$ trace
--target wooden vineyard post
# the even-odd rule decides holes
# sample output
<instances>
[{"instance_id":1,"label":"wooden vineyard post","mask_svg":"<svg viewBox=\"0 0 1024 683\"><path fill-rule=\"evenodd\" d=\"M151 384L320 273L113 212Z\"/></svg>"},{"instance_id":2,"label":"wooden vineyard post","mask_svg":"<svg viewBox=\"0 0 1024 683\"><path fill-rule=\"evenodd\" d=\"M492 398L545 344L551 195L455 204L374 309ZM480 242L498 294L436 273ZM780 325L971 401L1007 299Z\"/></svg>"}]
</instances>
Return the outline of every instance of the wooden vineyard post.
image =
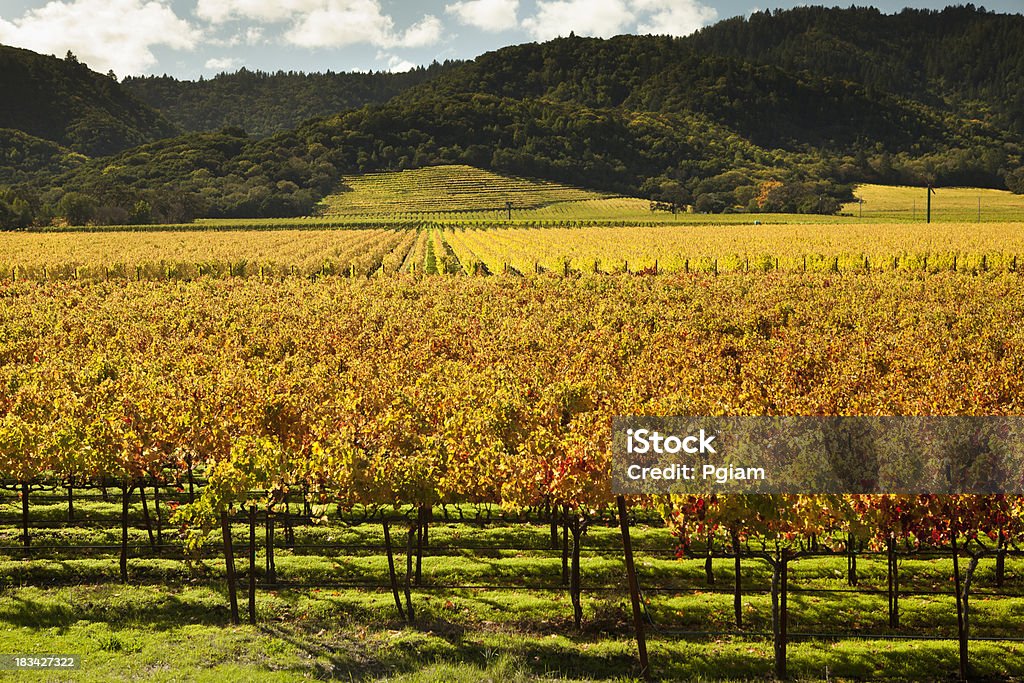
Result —
<instances>
[{"instance_id":1,"label":"wooden vineyard post","mask_svg":"<svg viewBox=\"0 0 1024 683\"><path fill-rule=\"evenodd\" d=\"M894 536L890 533L887 542L888 572L889 606L889 626L894 629L899 628L899 569Z\"/></svg>"},{"instance_id":2,"label":"wooden vineyard post","mask_svg":"<svg viewBox=\"0 0 1024 683\"><path fill-rule=\"evenodd\" d=\"M741 568L741 548L739 534L735 529L731 531L731 538L734 555L734 609L735 621L737 629L742 629L742 591Z\"/></svg>"},{"instance_id":3,"label":"wooden vineyard post","mask_svg":"<svg viewBox=\"0 0 1024 683\"><path fill-rule=\"evenodd\" d=\"M74 477L69 475L67 486L68 518L69 523L74 521L74 508L73 497Z\"/></svg>"},{"instance_id":4,"label":"wooden vineyard post","mask_svg":"<svg viewBox=\"0 0 1024 683\"><path fill-rule=\"evenodd\" d=\"M410 623L414 622L414 609L411 600L411 583L413 571L413 557L414 541L416 534L416 526L410 526L407 534L406 553L406 569L405 574L404 589L406 604L406 612Z\"/></svg>"},{"instance_id":5,"label":"wooden vineyard post","mask_svg":"<svg viewBox=\"0 0 1024 683\"><path fill-rule=\"evenodd\" d=\"M145 486L144 481L140 481L139 486L140 499L142 507L144 522L148 535L151 547L155 548L156 543L150 516L144 490Z\"/></svg>"},{"instance_id":6,"label":"wooden vineyard post","mask_svg":"<svg viewBox=\"0 0 1024 683\"><path fill-rule=\"evenodd\" d=\"M284 513L285 529L285 546L290 549L294 549L295 542L293 521L290 511L290 502L287 495L285 497L285 509Z\"/></svg>"},{"instance_id":7,"label":"wooden vineyard post","mask_svg":"<svg viewBox=\"0 0 1024 683\"><path fill-rule=\"evenodd\" d=\"M715 583L715 578L713 568L713 554L714 550L713 541L713 537L710 532L707 537L707 544L705 560L705 573L706 581L709 586L713 586Z\"/></svg>"},{"instance_id":8,"label":"wooden vineyard post","mask_svg":"<svg viewBox=\"0 0 1024 683\"><path fill-rule=\"evenodd\" d=\"M393 551L388 520L384 519L382 523L383 525L383 532L388 563L390 582L393 596L399 616L404 621L406 618L399 593L397 578L394 561Z\"/></svg>"},{"instance_id":9,"label":"wooden vineyard post","mask_svg":"<svg viewBox=\"0 0 1024 683\"><path fill-rule=\"evenodd\" d=\"M160 484L159 480L154 480L153 484L154 500L154 508L156 519L157 544L162 546L162 527L163 521L160 506Z\"/></svg>"},{"instance_id":10,"label":"wooden vineyard post","mask_svg":"<svg viewBox=\"0 0 1024 683\"><path fill-rule=\"evenodd\" d=\"M638 655L641 668L641 676L646 680L651 680L651 675L648 658L638 583L630 538L628 514L624 497L620 495L617 499L617 503L627 576L632 608L633 620L638 649Z\"/></svg>"},{"instance_id":11,"label":"wooden vineyard post","mask_svg":"<svg viewBox=\"0 0 1024 683\"><path fill-rule=\"evenodd\" d=\"M788 613L787 597L788 591L788 565L790 558L788 549L783 548L777 552L771 563L773 571L772 582L773 644L775 672L777 678L781 680L787 678L787 655L788 635L787 631Z\"/></svg>"},{"instance_id":12,"label":"wooden vineyard post","mask_svg":"<svg viewBox=\"0 0 1024 683\"><path fill-rule=\"evenodd\" d=\"M194 485L193 464L191 454L186 458L189 499L189 503L191 504L195 502Z\"/></svg>"},{"instance_id":13,"label":"wooden vineyard post","mask_svg":"<svg viewBox=\"0 0 1024 683\"><path fill-rule=\"evenodd\" d=\"M248 609L249 623L255 626L256 622L256 509L255 505L250 505L249 510L249 554L248 583Z\"/></svg>"},{"instance_id":14,"label":"wooden vineyard post","mask_svg":"<svg viewBox=\"0 0 1024 683\"><path fill-rule=\"evenodd\" d=\"M562 585L570 585L569 570L569 560L568 517L568 510L567 506L563 506L562 517Z\"/></svg>"},{"instance_id":15,"label":"wooden vineyard post","mask_svg":"<svg viewBox=\"0 0 1024 683\"><path fill-rule=\"evenodd\" d=\"M239 625L240 622L237 595L236 577L233 553L230 522L228 510L224 510L221 514L221 520L225 562L230 606L231 621L233 625Z\"/></svg>"},{"instance_id":16,"label":"wooden vineyard post","mask_svg":"<svg viewBox=\"0 0 1024 683\"><path fill-rule=\"evenodd\" d=\"M24 548L27 550L30 545L29 516L29 484L26 482L22 482L22 513L23 541Z\"/></svg>"},{"instance_id":17,"label":"wooden vineyard post","mask_svg":"<svg viewBox=\"0 0 1024 683\"><path fill-rule=\"evenodd\" d=\"M967 681L969 674L969 658L966 617L964 609L963 593L957 542L957 532L954 528L951 534L951 544L954 576L955 598L957 614L959 666L959 681Z\"/></svg>"},{"instance_id":18,"label":"wooden vineyard post","mask_svg":"<svg viewBox=\"0 0 1024 683\"><path fill-rule=\"evenodd\" d=\"M421 586L421 580L422 560L424 544L425 508L422 504L418 506L417 515L416 540L416 556L414 582L416 586Z\"/></svg>"},{"instance_id":19,"label":"wooden vineyard post","mask_svg":"<svg viewBox=\"0 0 1024 683\"><path fill-rule=\"evenodd\" d=\"M581 520L579 514L575 512L572 522L572 530L573 540L570 591L574 615L574 623L577 630L581 630L582 624L581 584L580 567L580 557L582 532L581 527Z\"/></svg>"},{"instance_id":20,"label":"wooden vineyard post","mask_svg":"<svg viewBox=\"0 0 1024 683\"><path fill-rule=\"evenodd\" d=\"M270 584L276 583L276 570L274 558L274 519L269 502L267 512L265 523L266 536L265 545L266 549L265 566L265 570L266 582Z\"/></svg>"},{"instance_id":21,"label":"wooden vineyard post","mask_svg":"<svg viewBox=\"0 0 1024 683\"><path fill-rule=\"evenodd\" d=\"M847 579L848 585L855 588L858 584L857 560L856 553L856 538L853 533L848 534L847 552L848 566Z\"/></svg>"},{"instance_id":22,"label":"wooden vineyard post","mask_svg":"<svg viewBox=\"0 0 1024 683\"><path fill-rule=\"evenodd\" d=\"M127 564L128 544L128 518L129 502L131 487L126 480L122 486L122 510L121 521L122 533L120 555L120 577L123 584L128 582Z\"/></svg>"}]
</instances>

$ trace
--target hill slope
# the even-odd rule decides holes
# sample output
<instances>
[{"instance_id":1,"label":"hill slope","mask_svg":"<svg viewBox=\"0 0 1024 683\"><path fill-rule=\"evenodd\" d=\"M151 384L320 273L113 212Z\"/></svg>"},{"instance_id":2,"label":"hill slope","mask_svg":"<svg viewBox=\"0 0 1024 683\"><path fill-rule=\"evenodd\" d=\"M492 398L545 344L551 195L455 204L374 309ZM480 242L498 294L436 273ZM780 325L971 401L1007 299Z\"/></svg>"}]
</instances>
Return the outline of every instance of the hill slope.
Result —
<instances>
[{"instance_id":1,"label":"hill slope","mask_svg":"<svg viewBox=\"0 0 1024 683\"><path fill-rule=\"evenodd\" d=\"M607 195L553 183L501 175L464 165L445 165L405 171L369 174L342 178L342 192L329 195L322 202L325 215L384 215L403 213L497 210L506 208L508 202L514 209L534 209L558 203L600 199Z\"/></svg>"},{"instance_id":2,"label":"hill slope","mask_svg":"<svg viewBox=\"0 0 1024 683\"><path fill-rule=\"evenodd\" d=\"M483 93L517 99L535 98L576 103L593 108L619 108L666 113L694 113L704 115L763 147L795 150L810 149L845 151L853 147L874 151L879 144L892 153L915 148L918 154L964 143L964 138L983 138L993 145L1006 136L996 120L968 120L964 112L940 100L918 101L911 90L883 90L845 77L843 72L791 70L769 63L708 50L690 39L646 36L621 36L607 40L575 37L503 48L485 55L405 94L407 98L449 96Z\"/></svg>"},{"instance_id":3,"label":"hill slope","mask_svg":"<svg viewBox=\"0 0 1024 683\"><path fill-rule=\"evenodd\" d=\"M873 92L885 92L916 99L929 105L988 120L994 124L1024 134L1024 16L989 13L970 5L937 11L907 9L895 15L886 15L873 8L853 7L847 9L812 7L772 12L755 12L748 18L736 17L705 28L687 39L687 43L701 53L725 56L760 64L773 65L795 74L800 72L858 82Z\"/></svg>"},{"instance_id":4,"label":"hill slope","mask_svg":"<svg viewBox=\"0 0 1024 683\"><path fill-rule=\"evenodd\" d=\"M427 68L418 68L404 73L320 73L310 74L291 72L264 73L245 70L196 81L182 81L169 77L128 77L121 85L141 101L160 112L184 131L211 131L230 126L239 127L253 135L262 136L294 128L307 119L326 116L372 104L380 104L413 86L428 81L452 65L436 63Z\"/></svg>"},{"instance_id":5,"label":"hill slope","mask_svg":"<svg viewBox=\"0 0 1024 683\"><path fill-rule=\"evenodd\" d=\"M159 114L133 98L112 78L95 73L73 59L60 59L0 45L0 128L14 129L91 156L110 154L153 140L175 134L176 129Z\"/></svg>"},{"instance_id":6,"label":"hill slope","mask_svg":"<svg viewBox=\"0 0 1024 683\"><path fill-rule=\"evenodd\" d=\"M39 173L54 174L69 170L86 161L86 157L50 141L39 138L17 130L9 129L0 129L0 184L10 184L24 181Z\"/></svg>"}]
</instances>

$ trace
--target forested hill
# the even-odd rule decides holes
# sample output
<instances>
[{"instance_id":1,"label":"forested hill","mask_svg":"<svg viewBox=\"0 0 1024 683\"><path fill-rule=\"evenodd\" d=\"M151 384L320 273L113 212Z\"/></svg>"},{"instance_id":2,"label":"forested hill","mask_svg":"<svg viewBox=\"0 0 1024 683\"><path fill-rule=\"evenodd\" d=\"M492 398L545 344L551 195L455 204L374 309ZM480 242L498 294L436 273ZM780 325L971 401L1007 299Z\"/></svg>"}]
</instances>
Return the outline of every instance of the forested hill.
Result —
<instances>
[{"instance_id":1,"label":"forested hill","mask_svg":"<svg viewBox=\"0 0 1024 683\"><path fill-rule=\"evenodd\" d=\"M199 132L218 130L225 127L239 127L251 135L262 136L294 128L307 119L326 116L368 105L381 104L411 87L428 81L458 63L446 62L399 73L378 72L364 73L323 73L281 72L269 73L244 69L197 81L182 81L168 76L128 77L122 83L123 87L137 98L160 112L183 130Z\"/></svg>"},{"instance_id":2,"label":"forested hill","mask_svg":"<svg viewBox=\"0 0 1024 683\"><path fill-rule=\"evenodd\" d=\"M243 125L159 141L107 158L90 160L61 174L41 173L15 188L40 216L59 214L69 189L86 196L96 221L185 220L191 216L284 216L305 214L346 175L449 163L464 164L678 204L691 202L709 211L745 210L767 182L784 184L787 198L780 210L830 211L849 196L849 185L856 182L988 186L1024 191L1024 132L1019 129L1024 76L1021 45L1006 38L1022 31L1022 16L992 14L971 8L883 15L873 10L810 8L729 21L688 38L622 36L609 40L572 37L499 49L469 62L446 65L391 81L379 74L365 81L366 90L339 95L339 103L384 95L388 87L405 88L386 102L303 122L293 129L262 137ZM229 91L237 85L257 93L243 104L252 126L274 127L280 102L297 103L319 77L300 74L273 76L246 73L212 80L194 99L196 124L206 116L234 116ZM177 92L180 82L141 79L153 91ZM855 27L853 37L842 35L847 23Z\"/></svg>"},{"instance_id":3,"label":"forested hill","mask_svg":"<svg viewBox=\"0 0 1024 683\"><path fill-rule=\"evenodd\" d=\"M70 55L64 59L41 55L26 50L0 45L0 129L12 129L90 156L106 155L180 132L162 116L127 93L113 77L96 73Z\"/></svg>"},{"instance_id":4,"label":"forested hill","mask_svg":"<svg viewBox=\"0 0 1024 683\"><path fill-rule=\"evenodd\" d=\"M596 109L620 108L632 111L704 115L760 146L776 149L844 152L853 149L873 150L879 146L893 153L917 145L920 150L934 150L961 136L999 137L999 132L982 121L968 123L959 114L846 80L786 71L777 67L697 52L685 38L622 36L607 40L577 37L558 39L542 44L524 44L489 53L405 94L402 99L410 102L483 93L508 98L569 102Z\"/></svg>"},{"instance_id":5,"label":"forested hill","mask_svg":"<svg viewBox=\"0 0 1024 683\"><path fill-rule=\"evenodd\" d=\"M813 7L753 14L748 18L732 18L705 28L685 40L699 53L729 56L754 63L773 65L794 73L803 72L858 82L872 92L892 93L934 106L953 109L1024 133L1024 16L991 13L968 5L939 11L907 9L896 15L886 15L873 8L828 9Z\"/></svg>"}]
</instances>

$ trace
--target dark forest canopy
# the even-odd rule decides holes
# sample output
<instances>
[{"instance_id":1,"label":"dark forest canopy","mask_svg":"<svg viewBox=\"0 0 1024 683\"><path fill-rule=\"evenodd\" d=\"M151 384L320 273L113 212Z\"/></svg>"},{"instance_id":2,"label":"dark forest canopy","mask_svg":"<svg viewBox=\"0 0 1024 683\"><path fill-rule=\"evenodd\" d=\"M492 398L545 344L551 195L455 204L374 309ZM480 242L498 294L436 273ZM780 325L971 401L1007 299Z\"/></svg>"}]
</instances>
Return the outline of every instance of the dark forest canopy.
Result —
<instances>
[{"instance_id":1,"label":"dark forest canopy","mask_svg":"<svg viewBox=\"0 0 1024 683\"><path fill-rule=\"evenodd\" d=\"M381 104L413 86L426 82L457 63L435 63L427 67L418 67L407 72L336 73L331 71L310 74L292 71L265 72L242 69L234 73L222 73L210 79L183 81L167 76L130 77L122 80L122 87L142 102L159 111L184 131L207 132L230 126L244 129L251 135L263 136L297 127L303 121L369 105Z\"/></svg>"},{"instance_id":2,"label":"dark forest canopy","mask_svg":"<svg viewBox=\"0 0 1024 683\"><path fill-rule=\"evenodd\" d=\"M938 12L910 10L890 16L871 9L801 8L727 20L687 38L622 36L608 40L575 37L503 48L469 62L449 63L404 74L321 74L241 72L191 84L163 77L106 82L159 121L170 118L184 128L211 129L147 143L113 156L84 160L68 155L64 139L37 135L62 145L46 160L45 147L20 138L10 148L28 148L38 172L1 175L39 218L59 213L68 187L76 190L75 203L92 221L186 220L193 216L288 216L305 214L347 174L460 162L509 173L538 177L715 211L747 207L759 184L778 180L793 189L781 210L833 211L856 181L1021 188L1024 145L1024 16L993 14L967 6ZM164 109L166 118L138 103L127 90ZM300 104L285 114L281 102Z\"/></svg>"},{"instance_id":3,"label":"dark forest canopy","mask_svg":"<svg viewBox=\"0 0 1024 683\"><path fill-rule=\"evenodd\" d=\"M895 15L885 15L875 8L826 9L813 7L771 12L756 12L748 18L732 18L701 30L686 40L699 53L732 57L759 64L770 64L794 73L805 72L859 83L871 91L891 93L1024 133L1024 14L997 14L970 4L938 10L907 9Z\"/></svg>"},{"instance_id":4,"label":"dark forest canopy","mask_svg":"<svg viewBox=\"0 0 1024 683\"><path fill-rule=\"evenodd\" d=\"M181 132L156 111L133 98L112 77L93 72L70 53L62 59L0 45L0 129L13 129L91 156L111 154L147 142Z\"/></svg>"}]
</instances>

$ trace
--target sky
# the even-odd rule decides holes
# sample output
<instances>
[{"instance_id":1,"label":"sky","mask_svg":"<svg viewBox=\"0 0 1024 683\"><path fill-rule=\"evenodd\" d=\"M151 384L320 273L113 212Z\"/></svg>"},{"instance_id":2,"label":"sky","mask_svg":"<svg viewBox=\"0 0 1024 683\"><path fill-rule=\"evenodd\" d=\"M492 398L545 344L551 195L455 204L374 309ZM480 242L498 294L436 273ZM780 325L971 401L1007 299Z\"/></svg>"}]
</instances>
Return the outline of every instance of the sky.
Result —
<instances>
[{"instance_id":1,"label":"sky","mask_svg":"<svg viewBox=\"0 0 1024 683\"><path fill-rule=\"evenodd\" d=\"M467 59L500 47L570 34L607 37L624 33L686 35L716 21L765 9L789 8L809 3L783 0L503 0L423 0L415 3L390 0L0 0L0 43L63 57L69 50L96 71L118 75L167 74L186 80L244 68L268 71L401 71L436 60ZM939 8L948 3L925 0L861 0L889 13L906 7ZM992 11L1022 13L1024 0L974 1Z\"/></svg>"}]
</instances>

